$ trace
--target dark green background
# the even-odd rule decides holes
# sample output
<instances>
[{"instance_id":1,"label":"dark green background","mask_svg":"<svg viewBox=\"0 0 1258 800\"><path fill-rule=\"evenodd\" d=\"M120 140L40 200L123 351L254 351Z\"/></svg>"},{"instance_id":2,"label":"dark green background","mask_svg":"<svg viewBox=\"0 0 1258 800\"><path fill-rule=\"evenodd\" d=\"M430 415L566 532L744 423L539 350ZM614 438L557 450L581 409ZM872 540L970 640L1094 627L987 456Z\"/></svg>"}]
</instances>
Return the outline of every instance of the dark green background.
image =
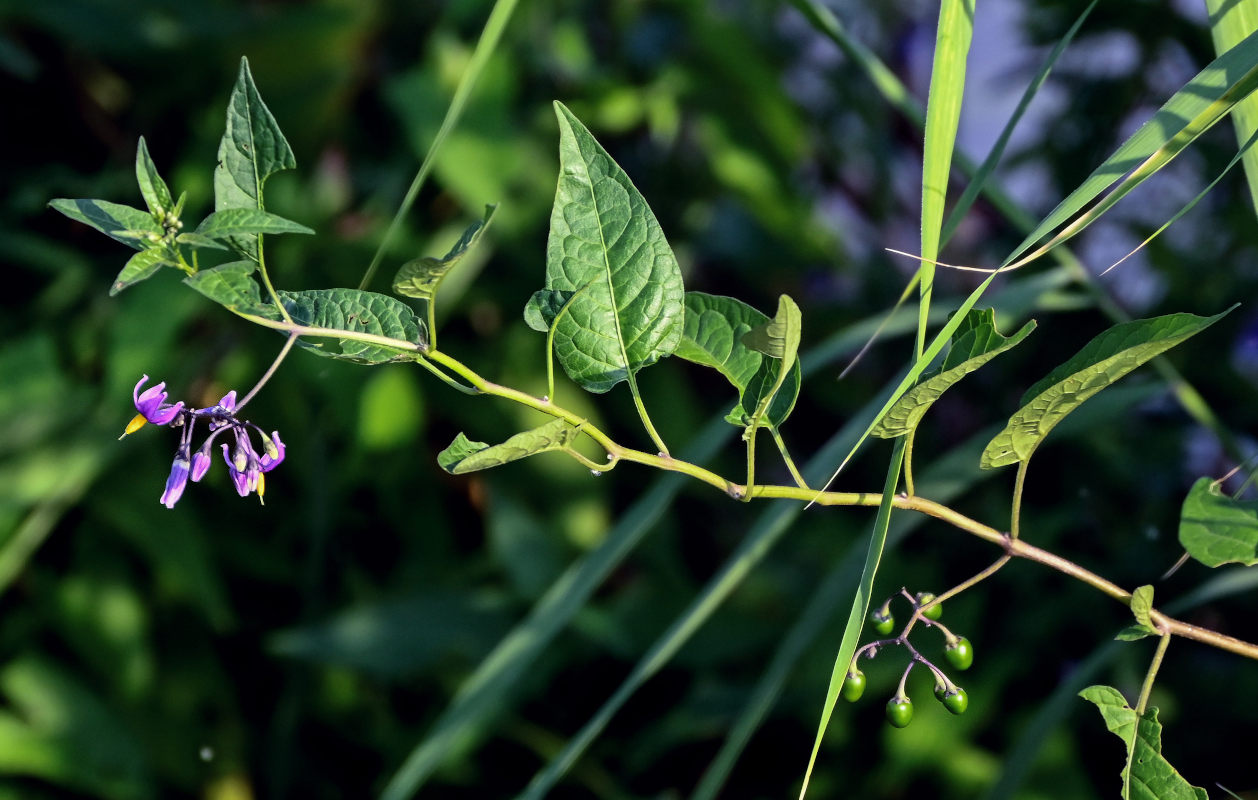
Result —
<instances>
[{"instance_id":1,"label":"dark green background","mask_svg":"<svg viewBox=\"0 0 1258 800\"><path fill-rule=\"evenodd\" d=\"M0 354L0 798L361 797L379 792L473 669L571 561L593 548L656 476L629 464L599 479L557 454L459 479L438 470L434 455L458 433L497 442L538 420L500 401L468 399L407 366L365 368L295 353L249 409L249 417L288 442L288 460L267 478L267 505L236 497L221 463L170 512L157 503L175 446L174 432L149 428L117 443L142 372L198 406L253 384L283 343L190 293L171 270L112 299L106 291L130 251L44 207L52 197L96 197L139 205L132 160L141 134L175 193L188 191L187 220L207 213L225 102L243 54L300 164L267 184L267 208L319 230L317 237L269 237L268 258L276 284L290 289L356 285L437 129L490 8L486 2L58 2L0 2L0 256L5 282ZM520 311L543 278L546 224L557 175L555 98L565 102L609 149L650 202L683 265L688 289L735 295L770 313L784 291L802 305L805 350L892 305L913 265L880 249L915 246L921 135L877 97L866 78L786 4L620 1L522 3L373 287L381 291L404 259L441 254L490 201L502 204L488 236L443 292L441 346L492 379L541 394L544 386L543 337L525 328ZM814 781L815 797L977 797L999 780L1005 760L1048 694L1129 619L1121 606L1054 572L1020 562L948 605L943 621L975 643L968 715L950 719L933 700L924 673L910 681L919 719L901 732L881 720L903 662L892 652L873 662L866 699L837 711ZM511 797L589 717L740 542L760 512L698 485L688 488L533 667L470 747L451 758L420 796ZM811 509L665 670L627 703L554 797L687 797L815 585L869 531L870 511ZM1158 603L1185 594L1211 576L1195 564L1157 584L1177 556L1177 507L1194 479L1232 466L1215 439L1191 423L1145 369L1041 450L1028 476L1024 534L1127 587L1156 582ZM1250 452L1258 361L1254 208L1238 173L1108 285L1140 315L1243 307L1171 355ZM1137 53L1136 69L1110 70L1087 57L1064 63L1053 78L1064 101L1042 114L1009 163L1037 170L1047 191L1031 201L1043 214L1212 54L1206 29L1153 3L1102 4L1080 38L1102 54L1119 38ZM1253 763L1227 754L1252 739L1258 670L1239 657L1174 641L1156 689L1167 755L1194 784L1254 790ZM917 445L918 471L1013 411L1023 390L1110 323L1077 283L1042 297L1033 338L968 380L931 411ZM732 775L723 797L788 797L799 788L847 602L798 665ZM1047 740L1017 798L1113 797L1124 752L1091 706L1076 699ZM901 367L911 345L904 336L886 338L841 382L838 361L811 371L784 437L802 462ZM1209 180L1236 149L1231 131L1217 130L1181 161L1161 188L1132 196L1119 220L1082 244L1117 259ZM884 560L877 592L945 590L997 556L992 547L931 521ZM676 450L736 400L721 378L670 359L639 378L659 431ZM933 33L930 3L838 11L892 68L920 89ZM943 257L967 264L996 264L1019 236L982 203ZM633 446L648 447L624 387L593 399L565 382L558 398ZM1020 68L1004 79L1023 86L1079 4L1027 3ZM1252 592L1198 608L1189 620L1251 640L1258 636ZM956 501L963 512L1004 527L1012 472L998 470ZM1153 645L1126 644L1097 678L1135 697ZM873 442L836 488L877 490L889 446ZM969 290L972 276L941 272L937 292L947 299ZM710 466L737 478L741 455L732 444ZM957 481L976 480L977 457L954 469ZM977 40L974 60L990 56L993 40ZM768 457L761 477L788 480Z\"/></svg>"}]
</instances>

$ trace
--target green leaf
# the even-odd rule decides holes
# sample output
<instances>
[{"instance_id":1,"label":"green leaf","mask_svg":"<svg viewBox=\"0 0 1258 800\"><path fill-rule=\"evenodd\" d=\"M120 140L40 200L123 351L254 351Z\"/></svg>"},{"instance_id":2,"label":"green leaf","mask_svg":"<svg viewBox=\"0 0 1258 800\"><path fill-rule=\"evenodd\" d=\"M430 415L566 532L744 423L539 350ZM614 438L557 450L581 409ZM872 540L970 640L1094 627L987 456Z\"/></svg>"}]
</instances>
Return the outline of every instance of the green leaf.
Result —
<instances>
[{"instance_id":1,"label":"green leaf","mask_svg":"<svg viewBox=\"0 0 1258 800\"><path fill-rule=\"evenodd\" d=\"M1154 627L1150 617L1150 612L1152 608L1154 590L1151 585L1145 585L1134 589L1130 603L1130 608L1139 626L1150 629Z\"/></svg>"},{"instance_id":2,"label":"green leaf","mask_svg":"<svg viewBox=\"0 0 1258 800\"><path fill-rule=\"evenodd\" d=\"M301 345L321 355L366 364L374 364L414 359L415 347L402 347L401 343L426 347L428 326L404 302L384 294L341 288L334 289L276 293L295 323L306 326L398 340L400 346L390 346L384 343L363 341L349 337L338 339L340 351L328 349L324 341L299 340Z\"/></svg>"},{"instance_id":3,"label":"green leaf","mask_svg":"<svg viewBox=\"0 0 1258 800\"><path fill-rule=\"evenodd\" d=\"M1197 480L1183 503L1179 528L1179 542L1192 557L1211 568L1230 563L1239 563L1249 567L1258 564L1258 502L1235 500L1222 492L1218 481L1203 477Z\"/></svg>"},{"instance_id":4,"label":"green leaf","mask_svg":"<svg viewBox=\"0 0 1258 800\"><path fill-rule=\"evenodd\" d=\"M1124 800L1209 800L1205 790L1191 785L1177 772L1161 754L1161 726L1157 719L1157 708L1151 708L1142 716L1129 706L1119 692L1111 687L1098 685L1089 687L1080 692L1080 697L1096 705L1104 720L1108 730L1122 739L1128 750L1127 765L1122 773Z\"/></svg>"},{"instance_id":5,"label":"green leaf","mask_svg":"<svg viewBox=\"0 0 1258 800\"><path fill-rule=\"evenodd\" d=\"M740 393L740 401L725 417L730 423L742 427L750 424L752 413L746 410L757 408L763 393L775 384L782 361L766 357L743 343L744 334L768 322L769 318L760 311L737 299L698 292L687 292L685 296L685 313L682 338L673 354L689 361L718 370ZM801 383L800 367L797 360L769 408L767 419L771 427L778 427L792 411Z\"/></svg>"},{"instance_id":6,"label":"green leaf","mask_svg":"<svg viewBox=\"0 0 1258 800\"><path fill-rule=\"evenodd\" d=\"M989 444L982 455L980 466L985 469L1009 465L1027 460L1045 437L1064 417L1087 400L1152 358L1168 350L1209 326L1228 313L1230 309L1217 315L1206 317L1180 313L1119 324L1095 337L1077 354L1029 389L1022 399L1023 405L1010 419L1006 426Z\"/></svg>"},{"instance_id":7,"label":"green leaf","mask_svg":"<svg viewBox=\"0 0 1258 800\"><path fill-rule=\"evenodd\" d=\"M279 315L271 305L262 303L258 283L251 277L257 265L250 261L236 261L198 272L185 278L183 282L215 302L235 312L252 314L278 320Z\"/></svg>"},{"instance_id":8,"label":"green leaf","mask_svg":"<svg viewBox=\"0 0 1258 800\"><path fill-rule=\"evenodd\" d=\"M431 301L435 296L441 282L450 271L478 241L488 227L497 208L495 204L485 206L484 218L469 227L446 255L442 258L424 257L407 262L402 265L394 279L392 287L394 293L409 297Z\"/></svg>"},{"instance_id":9,"label":"green leaf","mask_svg":"<svg viewBox=\"0 0 1258 800\"><path fill-rule=\"evenodd\" d=\"M234 237L252 234L269 234L294 233L313 234L314 230L295 222L257 208L233 208L214 212L204 219L195 232L199 236L230 240Z\"/></svg>"},{"instance_id":10,"label":"green leaf","mask_svg":"<svg viewBox=\"0 0 1258 800\"><path fill-rule=\"evenodd\" d=\"M1221 55L1258 29L1258 4L1253 0L1206 0L1205 4L1216 54ZM1242 144L1258 130L1258 98L1251 95L1238 103L1232 114L1232 122L1236 129L1237 139ZM1244 154L1244 168L1248 179L1251 201L1258 205L1258 151L1250 150Z\"/></svg>"},{"instance_id":11,"label":"green leaf","mask_svg":"<svg viewBox=\"0 0 1258 800\"><path fill-rule=\"evenodd\" d=\"M147 279L153 275L163 266L178 266L174 262L168 259L165 248L157 247L140 251L131 257L118 275L110 289L109 296L114 296L125 288Z\"/></svg>"},{"instance_id":12,"label":"green leaf","mask_svg":"<svg viewBox=\"0 0 1258 800\"><path fill-rule=\"evenodd\" d=\"M164 232L149 213L132 207L103 200L58 198L50 201L49 206L70 218L90 226L114 239L138 250L146 249L151 242L145 240L150 233L160 237Z\"/></svg>"},{"instance_id":13,"label":"green leaf","mask_svg":"<svg viewBox=\"0 0 1258 800\"><path fill-rule=\"evenodd\" d=\"M179 234L175 241L179 244L184 244L196 248L203 248L221 250L227 250L228 248L220 242L212 238L193 232Z\"/></svg>"},{"instance_id":14,"label":"green leaf","mask_svg":"<svg viewBox=\"0 0 1258 800\"><path fill-rule=\"evenodd\" d=\"M273 116L263 101L253 81L247 59L242 57L237 80L229 101L226 117L226 129L219 146L218 161L214 176L215 210L219 212L230 209L263 209L263 185L271 174L296 167L295 157ZM235 237L231 244L254 261L258 258L258 240L256 235Z\"/></svg>"},{"instance_id":15,"label":"green leaf","mask_svg":"<svg viewBox=\"0 0 1258 800\"><path fill-rule=\"evenodd\" d=\"M175 203L165 182L161 177L150 155L144 138L140 136L135 164L137 179L142 195L150 212L156 220L157 215L163 212L173 212Z\"/></svg>"},{"instance_id":16,"label":"green leaf","mask_svg":"<svg viewBox=\"0 0 1258 800\"><path fill-rule=\"evenodd\" d=\"M1120 641L1136 641L1152 635L1158 635L1157 631L1151 627L1136 624L1125 628L1115 635L1115 640Z\"/></svg>"},{"instance_id":17,"label":"green leaf","mask_svg":"<svg viewBox=\"0 0 1258 800\"><path fill-rule=\"evenodd\" d=\"M438 455L438 464L450 474L463 474L495 467L540 453L567 448L579 434L579 429L562 419L557 419L538 428L516 434L501 444L490 446L484 443L470 441L460 432L451 445Z\"/></svg>"},{"instance_id":18,"label":"green leaf","mask_svg":"<svg viewBox=\"0 0 1258 800\"><path fill-rule=\"evenodd\" d=\"M801 335L802 319L797 305L786 294L779 297L779 306L774 318L765 322L742 336L742 343L751 349L777 359L781 359L789 364L795 360Z\"/></svg>"},{"instance_id":19,"label":"green leaf","mask_svg":"<svg viewBox=\"0 0 1258 800\"><path fill-rule=\"evenodd\" d=\"M997 356L1020 343L1037 325L1031 320L1012 336L1006 338L995 329L994 309L970 310L962 323L953 334L949 351L941 367L900 398L879 422L871 434L883 438L891 438L904 435L915 429L931 406L947 389Z\"/></svg>"},{"instance_id":20,"label":"green leaf","mask_svg":"<svg viewBox=\"0 0 1258 800\"><path fill-rule=\"evenodd\" d=\"M524 319L527 325L532 329L542 333L548 333L555 319L576 292L543 289L534 292L524 310Z\"/></svg>"},{"instance_id":21,"label":"green leaf","mask_svg":"<svg viewBox=\"0 0 1258 800\"><path fill-rule=\"evenodd\" d=\"M682 279L678 263L647 203L624 172L573 114L560 103L555 104L560 130L560 174L552 214L547 250L546 289L573 292L586 287L555 324L555 350L568 376L590 392L604 393L621 381L632 380L635 372L672 353L680 340L684 316Z\"/></svg>"}]
</instances>

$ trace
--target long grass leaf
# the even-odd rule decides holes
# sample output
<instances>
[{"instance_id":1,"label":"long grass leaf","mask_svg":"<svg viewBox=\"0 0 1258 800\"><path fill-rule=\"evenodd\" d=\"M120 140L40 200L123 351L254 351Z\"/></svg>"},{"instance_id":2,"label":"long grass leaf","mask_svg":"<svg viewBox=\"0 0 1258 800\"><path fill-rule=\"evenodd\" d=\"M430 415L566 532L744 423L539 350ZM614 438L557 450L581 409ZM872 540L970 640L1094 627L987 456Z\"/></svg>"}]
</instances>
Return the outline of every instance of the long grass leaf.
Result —
<instances>
[{"instance_id":1,"label":"long grass leaf","mask_svg":"<svg viewBox=\"0 0 1258 800\"><path fill-rule=\"evenodd\" d=\"M924 348L934 277L934 260L938 257L941 228L964 91L967 58L972 40L975 0L943 0L939 18L925 124L922 187L921 244L919 323L915 353L920 356Z\"/></svg>"},{"instance_id":2,"label":"long grass leaf","mask_svg":"<svg viewBox=\"0 0 1258 800\"><path fill-rule=\"evenodd\" d=\"M461 117L471 93L485 66L496 49L519 0L496 0L466 70L462 76L440 127L432 142L418 171L382 239L358 287L361 291L370 284L402 221L409 213L432 167L444 141Z\"/></svg>"},{"instance_id":3,"label":"long grass leaf","mask_svg":"<svg viewBox=\"0 0 1258 800\"><path fill-rule=\"evenodd\" d=\"M1206 0L1205 4L1209 15L1211 33L1216 53L1221 55L1253 33L1258 30L1258 0ZM1244 142L1258 132L1258 98L1250 97L1239 103L1233 113L1233 122L1239 142ZM1244 166L1252 199L1258 209L1258 152L1245 154Z\"/></svg>"}]
</instances>

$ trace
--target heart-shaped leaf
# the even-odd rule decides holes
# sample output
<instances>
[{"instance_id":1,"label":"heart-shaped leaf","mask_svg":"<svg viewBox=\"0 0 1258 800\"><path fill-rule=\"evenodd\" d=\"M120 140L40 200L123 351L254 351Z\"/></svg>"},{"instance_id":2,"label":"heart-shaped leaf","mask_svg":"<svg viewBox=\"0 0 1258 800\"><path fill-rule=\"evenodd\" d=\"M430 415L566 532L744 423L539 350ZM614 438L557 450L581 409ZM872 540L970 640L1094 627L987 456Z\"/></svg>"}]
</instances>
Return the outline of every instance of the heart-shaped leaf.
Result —
<instances>
[{"instance_id":1,"label":"heart-shaped leaf","mask_svg":"<svg viewBox=\"0 0 1258 800\"><path fill-rule=\"evenodd\" d=\"M1191 556L1207 566L1214 567L1229 563L1237 563L1249 566L1258 565L1258 502L1236 500L1223 493L1218 482L1204 477L1195 482L1183 504L1179 529L1179 542Z\"/></svg>"}]
</instances>

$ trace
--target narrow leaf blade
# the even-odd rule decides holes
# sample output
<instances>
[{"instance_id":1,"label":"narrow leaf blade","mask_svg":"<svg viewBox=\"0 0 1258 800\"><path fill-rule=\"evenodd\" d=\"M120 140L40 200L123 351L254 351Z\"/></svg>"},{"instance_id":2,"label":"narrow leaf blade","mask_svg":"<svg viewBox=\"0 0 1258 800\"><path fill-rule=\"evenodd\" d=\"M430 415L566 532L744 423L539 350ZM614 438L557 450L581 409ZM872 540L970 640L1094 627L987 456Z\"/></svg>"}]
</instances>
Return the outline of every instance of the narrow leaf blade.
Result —
<instances>
[{"instance_id":1,"label":"narrow leaf blade","mask_svg":"<svg viewBox=\"0 0 1258 800\"><path fill-rule=\"evenodd\" d=\"M1097 336L1072 358L1029 389L1023 398L1023 406L1010 419L1006 426L991 442L982 455L980 465L984 470L1026 461L1051 430L1068 414L1097 393L1111 385L1147 361L1181 343L1229 313L1229 309L1217 315L1206 318L1183 313L1124 323L1115 326Z\"/></svg>"},{"instance_id":2,"label":"narrow leaf blade","mask_svg":"<svg viewBox=\"0 0 1258 800\"><path fill-rule=\"evenodd\" d=\"M1179 541L1193 558L1209 567L1215 567L1229 563L1237 563L1247 566L1258 565L1258 501L1238 501L1224 494L1216 481L1204 477L1197 480L1183 503L1179 528Z\"/></svg>"},{"instance_id":3,"label":"narrow leaf blade","mask_svg":"<svg viewBox=\"0 0 1258 800\"><path fill-rule=\"evenodd\" d=\"M487 229L497 208L497 204L486 205L484 218L470 226L445 256L440 258L426 257L406 262L399 270L393 281L392 289L398 295L431 301L436 295L440 283L478 241Z\"/></svg>"},{"instance_id":4,"label":"narrow leaf blade","mask_svg":"<svg viewBox=\"0 0 1258 800\"><path fill-rule=\"evenodd\" d=\"M124 289L151 277L163 266L176 266L173 262L167 259L164 248L157 247L141 251L131 257L116 278L110 289L109 295L113 296Z\"/></svg>"},{"instance_id":5,"label":"narrow leaf blade","mask_svg":"<svg viewBox=\"0 0 1258 800\"><path fill-rule=\"evenodd\" d=\"M66 216L91 227L137 250L147 249L148 242L140 241L150 233L160 237L163 231L150 214L142 210L109 201L92 199L71 199L60 198L50 201L49 205Z\"/></svg>"},{"instance_id":6,"label":"narrow leaf blade","mask_svg":"<svg viewBox=\"0 0 1258 800\"><path fill-rule=\"evenodd\" d=\"M684 316L682 276L676 260L652 211L629 178L584 126L565 106L555 103L560 129L560 176L552 212L547 251L546 289L575 292L587 286L555 324L555 351L567 375L588 391L600 393L631 377L637 371L672 353L680 340Z\"/></svg>"},{"instance_id":7,"label":"narrow leaf blade","mask_svg":"<svg viewBox=\"0 0 1258 800\"><path fill-rule=\"evenodd\" d=\"M197 228L196 234L203 237L210 237L227 240L244 235L292 233L313 234L314 230L298 223L257 208L233 208L214 212L207 217Z\"/></svg>"},{"instance_id":8,"label":"narrow leaf blade","mask_svg":"<svg viewBox=\"0 0 1258 800\"><path fill-rule=\"evenodd\" d=\"M904 435L915 429L931 406L947 389L997 356L1022 342L1037 325L1031 320L1011 337L1002 336L995 328L993 309L970 310L961 326L953 334L951 348L940 370L904 394L878 423L871 435L883 438L891 438Z\"/></svg>"},{"instance_id":9,"label":"narrow leaf blade","mask_svg":"<svg viewBox=\"0 0 1258 800\"><path fill-rule=\"evenodd\" d=\"M136 158L136 173L141 193L151 214L156 215L162 212L170 212L174 210L174 202L168 187L160 175L150 155L144 138L140 136Z\"/></svg>"}]
</instances>

